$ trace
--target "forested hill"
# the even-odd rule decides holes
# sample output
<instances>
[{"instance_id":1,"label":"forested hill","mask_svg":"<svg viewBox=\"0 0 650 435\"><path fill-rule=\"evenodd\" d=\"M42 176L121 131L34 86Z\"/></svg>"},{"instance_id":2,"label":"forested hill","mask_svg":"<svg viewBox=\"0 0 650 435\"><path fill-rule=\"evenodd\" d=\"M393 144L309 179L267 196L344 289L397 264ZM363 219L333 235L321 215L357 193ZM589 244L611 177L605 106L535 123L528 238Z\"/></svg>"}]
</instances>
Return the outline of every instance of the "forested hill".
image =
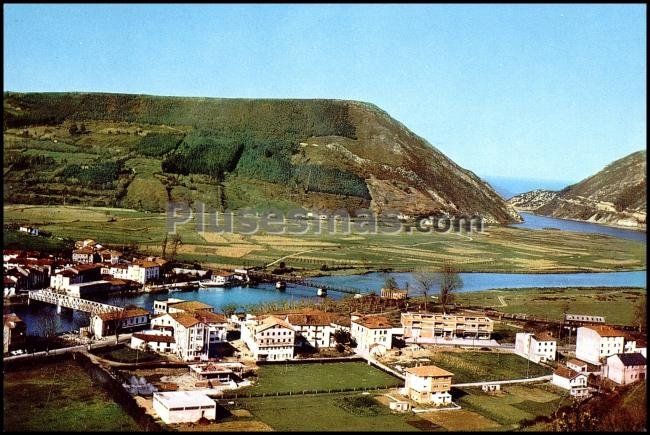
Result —
<instances>
[{"instance_id":1,"label":"forested hill","mask_svg":"<svg viewBox=\"0 0 650 435\"><path fill-rule=\"evenodd\" d=\"M283 100L164 97L139 95L88 93L4 93L4 203L34 203L102 205L161 211L168 200L192 202L198 200L220 209L257 208L270 205L284 209L297 206L321 209L355 209L369 207L377 211L393 209L415 216L432 214L481 215L491 222L512 222L520 218L488 184L451 161L424 140L372 104L339 100Z\"/></svg>"}]
</instances>

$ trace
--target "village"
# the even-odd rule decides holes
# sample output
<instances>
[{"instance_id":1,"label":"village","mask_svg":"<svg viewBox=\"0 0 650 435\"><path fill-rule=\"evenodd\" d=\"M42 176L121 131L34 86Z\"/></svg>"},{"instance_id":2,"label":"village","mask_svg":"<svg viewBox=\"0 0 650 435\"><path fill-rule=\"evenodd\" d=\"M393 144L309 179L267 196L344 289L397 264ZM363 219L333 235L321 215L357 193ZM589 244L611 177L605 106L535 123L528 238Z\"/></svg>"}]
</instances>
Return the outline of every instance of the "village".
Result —
<instances>
[{"instance_id":1,"label":"village","mask_svg":"<svg viewBox=\"0 0 650 435\"><path fill-rule=\"evenodd\" d=\"M150 290L162 292L184 285L225 287L254 280L254 275L244 268L233 271L214 271L183 267L159 257L128 256L93 240L78 240L70 258L42 257L36 252L3 250L5 300L22 296L29 303L57 305L57 315L66 310L88 311L89 325L65 335L71 345L52 352L82 352L90 362L110 374L154 421L180 428L213 422L246 411L237 408L240 398L363 391L392 413L413 414L436 423L441 411L464 418L467 399L457 400L461 387L496 400L516 386L553 391L569 401L583 401L602 392L645 381L647 348L645 336L607 324L604 317L567 313L561 327L504 318L498 313L457 306L441 307L434 298L423 307L407 291L390 284L378 290L378 295L354 295L353 300L374 299L372 309L338 310L320 304L261 313L225 312L199 301L160 295L151 310L133 305L119 307L84 299L98 294ZM51 352L26 352L27 326L8 306L4 315L4 362L48 357ZM291 365L299 382L285 379ZM339 377L328 384L315 377ZM509 330L504 339L498 331Z\"/></svg>"}]
</instances>

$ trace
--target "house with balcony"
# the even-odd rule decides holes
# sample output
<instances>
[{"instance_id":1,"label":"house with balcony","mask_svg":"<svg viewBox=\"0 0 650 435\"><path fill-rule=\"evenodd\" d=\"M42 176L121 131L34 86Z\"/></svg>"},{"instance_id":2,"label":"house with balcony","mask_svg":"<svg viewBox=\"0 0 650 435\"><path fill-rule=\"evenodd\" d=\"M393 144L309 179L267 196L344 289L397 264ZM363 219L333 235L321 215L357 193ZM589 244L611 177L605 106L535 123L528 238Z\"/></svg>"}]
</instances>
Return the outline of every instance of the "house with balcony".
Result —
<instances>
[{"instance_id":1,"label":"house with balcony","mask_svg":"<svg viewBox=\"0 0 650 435\"><path fill-rule=\"evenodd\" d=\"M296 332L291 324L281 318L272 315L261 317L251 317L241 323L241 339L252 353L255 360L262 361L276 361L293 359L295 355L295 350Z\"/></svg>"},{"instance_id":2,"label":"house with balcony","mask_svg":"<svg viewBox=\"0 0 650 435\"><path fill-rule=\"evenodd\" d=\"M589 396L588 381L588 374L585 372L578 372L565 366L559 366L553 373L551 383L559 387L570 391L570 396L577 398L581 398Z\"/></svg>"},{"instance_id":3,"label":"house with balcony","mask_svg":"<svg viewBox=\"0 0 650 435\"><path fill-rule=\"evenodd\" d=\"M154 317L151 321L151 329L157 329L161 330L166 328L172 331L172 335L175 341L175 353L181 358L186 361L207 360L218 344L226 341L227 325L227 320L224 316L205 310L196 310L198 311L186 312L165 313Z\"/></svg>"},{"instance_id":4,"label":"house with balcony","mask_svg":"<svg viewBox=\"0 0 650 435\"><path fill-rule=\"evenodd\" d=\"M403 328L404 340L408 343L435 343L437 338L463 338L490 339L492 333L494 328L494 323L489 317L471 314L457 314L425 313L407 312L401 314L401 323Z\"/></svg>"},{"instance_id":5,"label":"house with balcony","mask_svg":"<svg viewBox=\"0 0 650 435\"><path fill-rule=\"evenodd\" d=\"M427 404L432 403L438 406L451 404L452 398L450 392L453 373L449 372L434 365L413 367L405 369L405 385L401 392L405 396L418 403Z\"/></svg>"}]
</instances>

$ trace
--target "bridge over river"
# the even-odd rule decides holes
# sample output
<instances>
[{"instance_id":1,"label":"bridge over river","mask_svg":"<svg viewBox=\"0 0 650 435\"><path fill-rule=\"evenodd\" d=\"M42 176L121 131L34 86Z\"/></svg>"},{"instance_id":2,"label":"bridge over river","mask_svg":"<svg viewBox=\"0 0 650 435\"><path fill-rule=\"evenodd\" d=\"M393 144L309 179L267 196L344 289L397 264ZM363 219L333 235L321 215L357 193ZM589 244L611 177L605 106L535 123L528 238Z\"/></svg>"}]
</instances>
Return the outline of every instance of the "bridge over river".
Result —
<instances>
[{"instance_id":1,"label":"bridge over river","mask_svg":"<svg viewBox=\"0 0 650 435\"><path fill-rule=\"evenodd\" d=\"M87 312L91 314L105 313L108 312L122 310L123 308L94 301L88 300L49 290L35 290L28 293L28 303L33 300L50 304L57 306L57 312L60 313L62 308L67 308L75 310Z\"/></svg>"},{"instance_id":2,"label":"bridge over river","mask_svg":"<svg viewBox=\"0 0 650 435\"><path fill-rule=\"evenodd\" d=\"M274 282L279 281L310 287L322 289L329 292L330 291L355 295L367 293L357 288L351 287L347 287L335 286L318 282L309 278L290 276L277 275L269 273L258 271L249 270L248 275L257 280Z\"/></svg>"}]
</instances>

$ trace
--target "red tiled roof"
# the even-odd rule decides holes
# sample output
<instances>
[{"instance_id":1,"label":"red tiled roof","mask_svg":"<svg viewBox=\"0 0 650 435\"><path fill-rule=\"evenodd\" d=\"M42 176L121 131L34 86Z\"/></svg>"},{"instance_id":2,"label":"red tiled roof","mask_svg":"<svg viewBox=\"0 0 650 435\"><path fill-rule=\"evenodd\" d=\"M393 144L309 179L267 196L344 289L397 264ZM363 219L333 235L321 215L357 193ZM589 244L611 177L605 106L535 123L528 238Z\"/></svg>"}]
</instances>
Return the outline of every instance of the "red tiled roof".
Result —
<instances>
[{"instance_id":1,"label":"red tiled roof","mask_svg":"<svg viewBox=\"0 0 650 435\"><path fill-rule=\"evenodd\" d=\"M131 308L133 309L128 309L97 314L103 321L111 320L124 319L146 315L151 314L146 309L140 308Z\"/></svg>"},{"instance_id":2,"label":"red tiled roof","mask_svg":"<svg viewBox=\"0 0 650 435\"><path fill-rule=\"evenodd\" d=\"M598 333L602 337L625 337L626 333L608 325L589 325L583 327L593 330Z\"/></svg>"},{"instance_id":3,"label":"red tiled roof","mask_svg":"<svg viewBox=\"0 0 650 435\"><path fill-rule=\"evenodd\" d=\"M423 366L408 368L405 371L420 377L444 377L453 376L453 373L447 371L434 365L426 365L428 366Z\"/></svg>"},{"instance_id":4,"label":"red tiled roof","mask_svg":"<svg viewBox=\"0 0 650 435\"><path fill-rule=\"evenodd\" d=\"M356 320L351 321L370 329L385 329L392 328L392 324L388 318L384 316L363 316Z\"/></svg>"},{"instance_id":5,"label":"red tiled roof","mask_svg":"<svg viewBox=\"0 0 650 435\"><path fill-rule=\"evenodd\" d=\"M554 372L554 374L566 379L573 379L579 375L582 373L580 373L575 371L565 366L559 366Z\"/></svg>"}]
</instances>

